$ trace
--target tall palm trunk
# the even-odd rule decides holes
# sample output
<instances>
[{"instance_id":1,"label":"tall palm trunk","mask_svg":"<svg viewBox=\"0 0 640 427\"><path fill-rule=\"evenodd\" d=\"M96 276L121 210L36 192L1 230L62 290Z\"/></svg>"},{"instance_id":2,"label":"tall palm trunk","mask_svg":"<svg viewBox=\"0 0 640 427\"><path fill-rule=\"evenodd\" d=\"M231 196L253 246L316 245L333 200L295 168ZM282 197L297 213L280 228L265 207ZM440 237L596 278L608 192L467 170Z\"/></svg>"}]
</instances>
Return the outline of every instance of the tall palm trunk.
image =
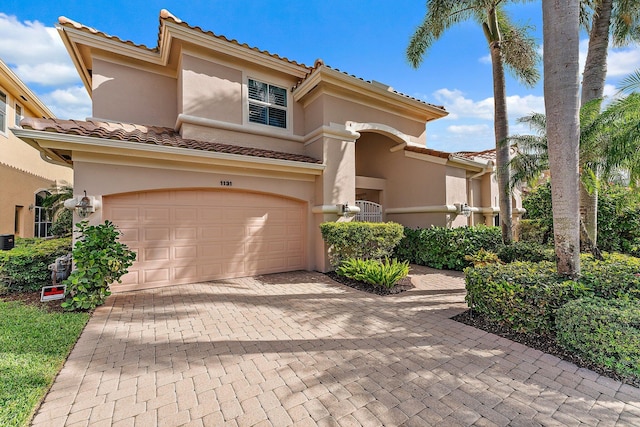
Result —
<instances>
[{"instance_id":1,"label":"tall palm trunk","mask_svg":"<svg viewBox=\"0 0 640 427\"><path fill-rule=\"evenodd\" d=\"M589 44L582 83L581 106L593 100L603 98L604 88L607 70L607 57L613 0L601 0L595 9L589 40ZM597 247L597 231L598 189L596 185L590 193L582 182L581 184L580 195L580 207L581 217L586 230L587 237L591 241L586 245L594 248ZM596 181L598 176L596 170Z\"/></svg>"},{"instance_id":2,"label":"tall palm trunk","mask_svg":"<svg viewBox=\"0 0 640 427\"><path fill-rule=\"evenodd\" d=\"M505 244L511 244L513 235L512 224L512 211L511 194L509 185L510 181L510 170L508 166L510 158L510 148L506 140L509 134L507 112L504 67L503 65L502 54L499 41L493 41L490 46L493 76L494 106L494 128L496 144L496 161L497 179L499 191L500 222L502 233L502 239Z\"/></svg>"},{"instance_id":3,"label":"tall palm trunk","mask_svg":"<svg viewBox=\"0 0 640 427\"><path fill-rule=\"evenodd\" d=\"M544 52L543 56L544 72L544 95L547 125L548 150L551 178L555 249L558 273L571 277L578 275L580 271L579 246L579 167L579 73L578 57L579 49L579 0L542 0L543 20Z\"/></svg>"},{"instance_id":4,"label":"tall palm trunk","mask_svg":"<svg viewBox=\"0 0 640 427\"><path fill-rule=\"evenodd\" d=\"M489 45L492 65L494 102L494 128L496 152L496 166L499 197L500 222L503 244L510 244L513 238L512 221L512 211L509 160L510 148L506 141L509 135L506 96L506 84L504 70L504 60L502 50L502 37L498 24L497 12L495 8L489 8L487 16L487 22L482 26Z\"/></svg>"}]
</instances>

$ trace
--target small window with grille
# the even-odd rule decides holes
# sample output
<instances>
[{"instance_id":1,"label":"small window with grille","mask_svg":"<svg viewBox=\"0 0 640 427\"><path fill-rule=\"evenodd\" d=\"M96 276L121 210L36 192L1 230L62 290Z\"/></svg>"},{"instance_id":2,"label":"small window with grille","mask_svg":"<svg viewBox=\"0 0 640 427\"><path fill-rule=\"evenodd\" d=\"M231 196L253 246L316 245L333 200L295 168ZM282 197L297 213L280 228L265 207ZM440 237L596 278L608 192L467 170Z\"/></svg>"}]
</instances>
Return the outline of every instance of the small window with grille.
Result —
<instances>
[{"instance_id":1,"label":"small window with grille","mask_svg":"<svg viewBox=\"0 0 640 427\"><path fill-rule=\"evenodd\" d=\"M282 128L287 128L287 93L286 89L251 79L248 80L249 108L249 122L256 123Z\"/></svg>"}]
</instances>

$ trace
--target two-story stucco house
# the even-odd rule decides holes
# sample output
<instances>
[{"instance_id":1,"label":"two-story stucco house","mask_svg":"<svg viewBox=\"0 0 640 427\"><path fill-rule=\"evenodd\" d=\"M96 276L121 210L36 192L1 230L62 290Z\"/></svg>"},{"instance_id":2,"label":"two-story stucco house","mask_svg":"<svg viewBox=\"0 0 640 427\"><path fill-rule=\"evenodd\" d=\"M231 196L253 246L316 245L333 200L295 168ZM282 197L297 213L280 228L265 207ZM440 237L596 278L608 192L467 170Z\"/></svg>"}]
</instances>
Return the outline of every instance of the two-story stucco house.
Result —
<instances>
[{"instance_id":1,"label":"two-story stucco house","mask_svg":"<svg viewBox=\"0 0 640 427\"><path fill-rule=\"evenodd\" d=\"M51 219L41 205L42 201L52 187L72 183L73 172L67 163L53 164L42 159L41 152L26 144L15 136L11 129L18 127L21 120L26 117L51 118L53 114L1 59L0 62L0 184L0 234L24 237L48 237Z\"/></svg>"},{"instance_id":2,"label":"two-story stucco house","mask_svg":"<svg viewBox=\"0 0 640 427\"><path fill-rule=\"evenodd\" d=\"M138 260L116 290L122 290L302 269L325 271L329 268L318 224L341 217L344 208L362 200L381 204L383 218L414 227L493 223L498 204L492 162L481 153L452 154L426 148L426 123L446 116L446 109L406 96L381 83L365 81L325 65L320 59L311 67L192 26L162 10L157 47L150 48L125 41L60 17L59 31L93 101L93 118L83 121L23 119L20 138L46 152L54 161L73 165L76 194L88 193L95 211L89 218L93 223L111 220L124 232L122 241L138 252ZM465 203L471 216L460 214Z\"/></svg>"}]
</instances>

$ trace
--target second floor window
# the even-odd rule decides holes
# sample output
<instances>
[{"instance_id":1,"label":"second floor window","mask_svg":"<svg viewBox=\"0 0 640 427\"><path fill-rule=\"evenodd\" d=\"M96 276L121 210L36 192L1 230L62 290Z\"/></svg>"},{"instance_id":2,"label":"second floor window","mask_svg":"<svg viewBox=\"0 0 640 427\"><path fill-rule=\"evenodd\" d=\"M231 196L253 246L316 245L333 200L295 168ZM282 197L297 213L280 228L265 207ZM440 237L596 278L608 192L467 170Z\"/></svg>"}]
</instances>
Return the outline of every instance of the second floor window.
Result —
<instances>
[{"instance_id":1,"label":"second floor window","mask_svg":"<svg viewBox=\"0 0 640 427\"><path fill-rule=\"evenodd\" d=\"M21 121L23 117L22 108L19 104L16 104L15 107L15 125L16 127L20 127L20 121Z\"/></svg>"},{"instance_id":2,"label":"second floor window","mask_svg":"<svg viewBox=\"0 0 640 427\"><path fill-rule=\"evenodd\" d=\"M0 93L0 133L5 133L6 131L6 127L7 101L7 97L5 93L1 92Z\"/></svg>"},{"instance_id":3,"label":"second floor window","mask_svg":"<svg viewBox=\"0 0 640 427\"><path fill-rule=\"evenodd\" d=\"M280 128L287 128L287 93L286 89L251 79L248 80L249 104L249 122L263 124Z\"/></svg>"}]
</instances>

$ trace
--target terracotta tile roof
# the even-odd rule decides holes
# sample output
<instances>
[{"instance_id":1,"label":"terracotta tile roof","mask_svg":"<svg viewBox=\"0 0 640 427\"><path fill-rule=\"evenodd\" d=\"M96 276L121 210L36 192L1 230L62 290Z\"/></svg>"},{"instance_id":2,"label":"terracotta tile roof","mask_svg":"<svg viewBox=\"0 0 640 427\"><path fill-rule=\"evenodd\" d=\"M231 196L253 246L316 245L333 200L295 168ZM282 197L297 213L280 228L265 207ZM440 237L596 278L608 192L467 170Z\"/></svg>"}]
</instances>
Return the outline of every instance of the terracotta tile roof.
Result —
<instances>
[{"instance_id":1,"label":"terracotta tile roof","mask_svg":"<svg viewBox=\"0 0 640 427\"><path fill-rule=\"evenodd\" d=\"M311 70L312 68L306 65L268 51L259 49L240 42L234 39L229 39L222 35L217 35L211 31L207 31L197 26L192 26L171 14L168 10L162 8L159 19L160 21L157 46L153 48L148 47L142 44L137 44L129 40L123 40L116 36L110 35L79 23L61 15L58 20L61 26L71 27L112 40L125 44L147 50L153 52L158 52L161 46L162 26L164 20L170 20L186 28L197 31L210 36L257 52L289 63L298 66Z\"/></svg>"},{"instance_id":2,"label":"terracotta tile roof","mask_svg":"<svg viewBox=\"0 0 640 427\"><path fill-rule=\"evenodd\" d=\"M336 68L326 65L322 59L318 58L315 62L309 73L302 79L298 81L296 85L293 89L294 90L298 87L313 74L317 70L322 67L325 67L353 78L368 83L372 85L385 86L384 84L368 80L362 78ZM392 93L421 103L436 108L446 111L445 107L429 103L423 100L416 98L395 90L391 87L387 86Z\"/></svg>"},{"instance_id":3,"label":"terracotta tile roof","mask_svg":"<svg viewBox=\"0 0 640 427\"><path fill-rule=\"evenodd\" d=\"M179 133L172 128L97 121L93 120L88 121L29 118L21 120L21 128L70 135L77 135L119 141L132 142L160 146L180 148L255 157L283 160L308 163L321 164L321 161L308 156L240 146L181 138Z\"/></svg>"},{"instance_id":4,"label":"terracotta tile roof","mask_svg":"<svg viewBox=\"0 0 640 427\"><path fill-rule=\"evenodd\" d=\"M437 150L429 149L429 148L412 145L408 145L404 147L405 151L415 152L416 153L425 154L445 159L449 159L452 153Z\"/></svg>"},{"instance_id":5,"label":"terracotta tile roof","mask_svg":"<svg viewBox=\"0 0 640 427\"><path fill-rule=\"evenodd\" d=\"M129 40L123 40L115 36L110 35L79 23L63 16L59 17L59 25L67 27L71 27L112 40L135 47L147 50L153 52L159 52L162 41L162 26L164 20L170 20L177 24L189 29L194 30L218 39L274 58L307 69L307 73L306 77L299 81L296 86L298 86L314 73L314 71L323 66L351 77L373 85L373 82L356 76L327 65L320 59L316 60L313 67L306 65L271 52L250 46L245 43L241 43L235 39L229 39L225 36L216 34L211 31L205 30L198 26L192 26L178 18L165 9L162 9L160 13L160 24L159 28L157 46L153 48L141 44L137 44ZM445 106L440 106L429 103L422 100L391 89L391 92L403 97L440 109L445 110Z\"/></svg>"},{"instance_id":6,"label":"terracotta tile roof","mask_svg":"<svg viewBox=\"0 0 640 427\"><path fill-rule=\"evenodd\" d=\"M468 151L458 152L453 155L469 159L473 160L479 158L486 160L494 160L495 162L496 156L496 150L495 148L489 149L481 151L475 152Z\"/></svg>"}]
</instances>

